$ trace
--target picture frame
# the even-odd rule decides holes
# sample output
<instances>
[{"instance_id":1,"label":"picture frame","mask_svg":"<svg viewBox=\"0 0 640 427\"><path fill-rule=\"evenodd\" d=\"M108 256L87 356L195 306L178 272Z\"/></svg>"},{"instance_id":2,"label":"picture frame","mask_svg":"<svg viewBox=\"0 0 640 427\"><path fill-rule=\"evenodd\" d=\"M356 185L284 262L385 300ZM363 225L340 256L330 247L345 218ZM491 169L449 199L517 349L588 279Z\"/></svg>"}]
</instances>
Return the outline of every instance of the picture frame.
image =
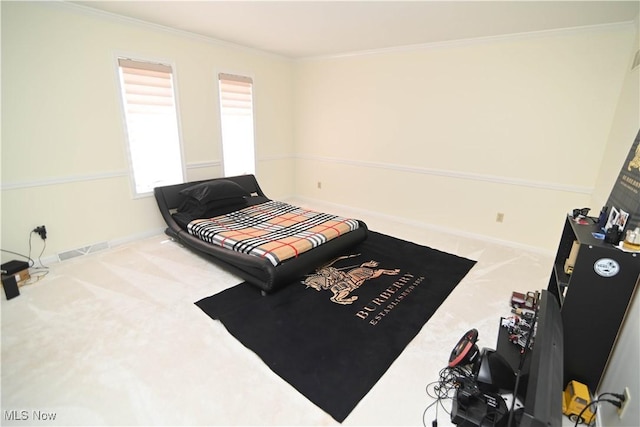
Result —
<instances>
[{"instance_id":1,"label":"picture frame","mask_svg":"<svg viewBox=\"0 0 640 427\"><path fill-rule=\"evenodd\" d=\"M621 209L620 208L618 219L615 225L618 225L618 230L623 231L629 218L629 213Z\"/></svg>"},{"instance_id":2,"label":"picture frame","mask_svg":"<svg viewBox=\"0 0 640 427\"><path fill-rule=\"evenodd\" d=\"M618 221L619 221L620 213L616 208L612 206L605 226L604 228L605 232L607 231L615 225L617 225Z\"/></svg>"}]
</instances>

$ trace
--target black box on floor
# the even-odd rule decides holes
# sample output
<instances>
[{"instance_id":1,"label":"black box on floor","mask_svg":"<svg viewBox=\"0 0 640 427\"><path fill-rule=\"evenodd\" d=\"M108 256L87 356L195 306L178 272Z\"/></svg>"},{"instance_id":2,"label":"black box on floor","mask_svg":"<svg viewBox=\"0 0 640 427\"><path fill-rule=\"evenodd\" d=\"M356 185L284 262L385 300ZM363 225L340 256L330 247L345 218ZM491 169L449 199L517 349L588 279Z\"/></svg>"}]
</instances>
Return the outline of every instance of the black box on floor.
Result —
<instances>
[{"instance_id":1,"label":"black box on floor","mask_svg":"<svg viewBox=\"0 0 640 427\"><path fill-rule=\"evenodd\" d=\"M9 300L15 297L20 295L18 285L16 279L14 275L2 275L2 283L7 300Z\"/></svg>"},{"instance_id":2,"label":"black box on floor","mask_svg":"<svg viewBox=\"0 0 640 427\"><path fill-rule=\"evenodd\" d=\"M2 274L7 275L14 275L21 271L29 268L29 264L24 261L13 260L0 265L0 269L2 270Z\"/></svg>"}]
</instances>

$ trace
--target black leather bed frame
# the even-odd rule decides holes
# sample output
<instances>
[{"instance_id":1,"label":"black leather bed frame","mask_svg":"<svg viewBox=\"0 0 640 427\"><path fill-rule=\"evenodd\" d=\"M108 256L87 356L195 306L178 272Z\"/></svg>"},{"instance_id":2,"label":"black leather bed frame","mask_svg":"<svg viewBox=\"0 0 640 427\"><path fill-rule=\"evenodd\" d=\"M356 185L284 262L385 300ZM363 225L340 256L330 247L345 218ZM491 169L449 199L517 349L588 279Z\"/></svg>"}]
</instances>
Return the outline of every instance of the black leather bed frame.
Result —
<instances>
[{"instance_id":1,"label":"black leather bed frame","mask_svg":"<svg viewBox=\"0 0 640 427\"><path fill-rule=\"evenodd\" d=\"M229 180L238 184L253 196L266 198L254 175L238 176L191 182L154 188L154 194L160 211L167 225L165 233L176 241L195 252L203 256L259 288L265 293L270 293L313 271L342 252L366 239L368 232L366 224L358 220L359 228L327 242L294 258L287 260L275 266L266 259L210 244L188 233L175 219L172 215L183 202L185 198L179 191L197 184L217 180Z\"/></svg>"}]
</instances>

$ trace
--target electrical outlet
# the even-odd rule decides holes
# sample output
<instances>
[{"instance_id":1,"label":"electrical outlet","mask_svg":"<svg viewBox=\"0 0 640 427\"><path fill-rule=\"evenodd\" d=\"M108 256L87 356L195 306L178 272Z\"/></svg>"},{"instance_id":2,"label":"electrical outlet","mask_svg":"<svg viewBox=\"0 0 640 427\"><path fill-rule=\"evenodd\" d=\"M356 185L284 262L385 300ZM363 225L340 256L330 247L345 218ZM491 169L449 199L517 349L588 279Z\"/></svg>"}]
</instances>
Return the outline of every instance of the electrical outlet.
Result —
<instances>
[{"instance_id":1,"label":"electrical outlet","mask_svg":"<svg viewBox=\"0 0 640 427\"><path fill-rule=\"evenodd\" d=\"M496 222L502 223L504 220L504 213L498 212L496 216Z\"/></svg>"},{"instance_id":2,"label":"electrical outlet","mask_svg":"<svg viewBox=\"0 0 640 427\"><path fill-rule=\"evenodd\" d=\"M45 225L41 225L43 226L39 226L32 230L36 233L41 237L42 240L46 240L47 236L47 231Z\"/></svg>"},{"instance_id":3,"label":"electrical outlet","mask_svg":"<svg viewBox=\"0 0 640 427\"><path fill-rule=\"evenodd\" d=\"M625 401L621 402L621 407L617 409L619 417L621 420L623 418L626 408L626 407L629 403L631 398L629 388L625 386L624 393L624 400Z\"/></svg>"}]
</instances>

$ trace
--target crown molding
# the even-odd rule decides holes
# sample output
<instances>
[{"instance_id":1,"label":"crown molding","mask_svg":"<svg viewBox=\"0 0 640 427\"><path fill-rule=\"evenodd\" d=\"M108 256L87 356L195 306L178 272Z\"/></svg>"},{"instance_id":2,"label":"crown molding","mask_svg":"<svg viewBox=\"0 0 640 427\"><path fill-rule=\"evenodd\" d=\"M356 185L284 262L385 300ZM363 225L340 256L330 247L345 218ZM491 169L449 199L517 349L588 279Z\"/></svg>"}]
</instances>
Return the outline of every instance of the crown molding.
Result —
<instances>
[{"instance_id":1,"label":"crown molding","mask_svg":"<svg viewBox=\"0 0 640 427\"><path fill-rule=\"evenodd\" d=\"M545 37L589 31L598 31L629 27L638 27L638 16L634 20L615 23L562 28L558 29L535 31L492 36L468 38L448 41L413 44L377 49L347 52L336 54L314 56L295 58L289 57L207 36L158 24L105 11L74 3L68 0L48 0L40 3L59 7L63 7L83 14L110 20L134 25L152 30L164 32L223 47L244 51L248 53L255 54L276 59L298 62L346 58L404 52L462 47L495 42L503 42L531 38Z\"/></svg>"},{"instance_id":2,"label":"crown molding","mask_svg":"<svg viewBox=\"0 0 640 427\"><path fill-rule=\"evenodd\" d=\"M247 53L283 60L291 61L291 58L266 51L245 46L187 31L145 21L140 19L128 17L110 12L105 11L74 3L67 0L48 0L40 3L52 6L74 11L82 14L116 22L137 26L141 28L159 32L162 32L226 48L243 51Z\"/></svg>"},{"instance_id":3,"label":"crown molding","mask_svg":"<svg viewBox=\"0 0 640 427\"><path fill-rule=\"evenodd\" d=\"M575 27L507 34L494 36L477 37L447 41L423 43L384 48L341 53L341 54L324 55L298 58L294 59L295 62L316 61L323 60L340 59L396 53L466 47L481 44L505 42L546 37L567 35L586 32L601 31L605 31L615 29L638 27L638 17L634 20L608 24L603 24Z\"/></svg>"}]
</instances>

